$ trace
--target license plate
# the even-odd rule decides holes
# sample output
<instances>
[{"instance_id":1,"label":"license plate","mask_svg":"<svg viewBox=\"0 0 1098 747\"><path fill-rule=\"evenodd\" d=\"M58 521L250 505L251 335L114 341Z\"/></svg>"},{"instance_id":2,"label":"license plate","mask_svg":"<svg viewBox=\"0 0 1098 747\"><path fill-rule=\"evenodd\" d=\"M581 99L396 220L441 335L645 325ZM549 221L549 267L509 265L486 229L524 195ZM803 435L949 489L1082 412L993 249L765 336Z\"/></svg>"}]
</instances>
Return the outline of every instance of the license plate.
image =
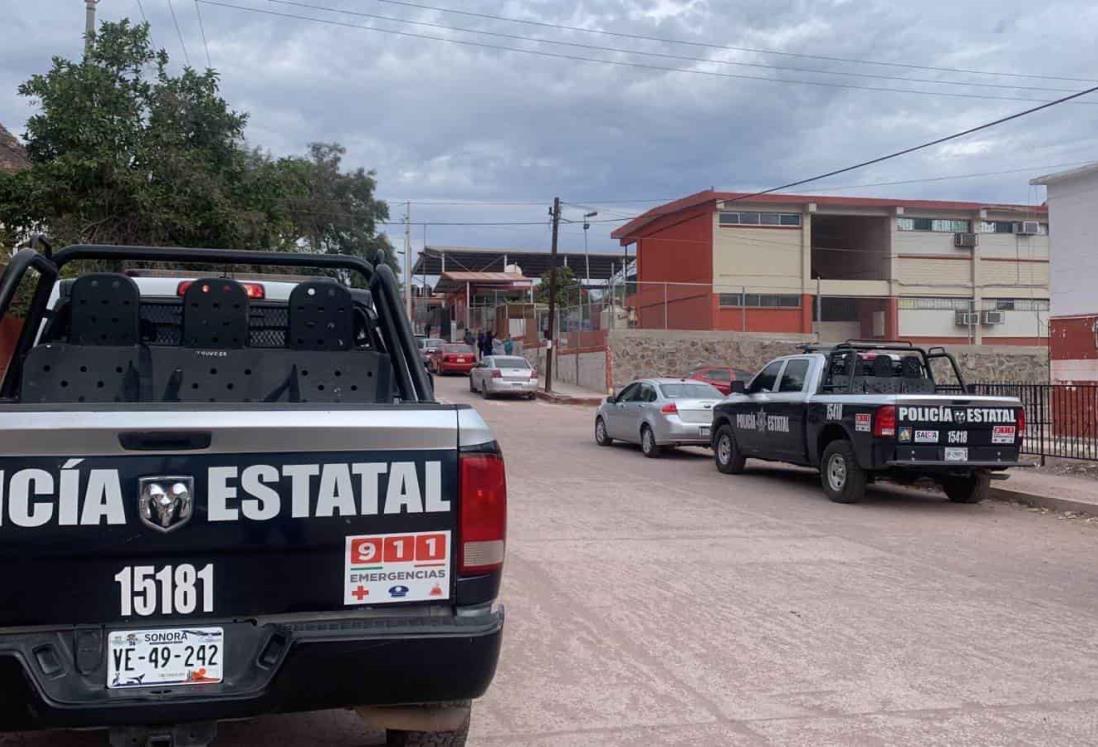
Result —
<instances>
[{"instance_id":1,"label":"license plate","mask_svg":"<svg viewBox=\"0 0 1098 747\"><path fill-rule=\"evenodd\" d=\"M945 448L945 461L950 462L964 462L968 461L968 448Z\"/></svg>"},{"instance_id":2,"label":"license plate","mask_svg":"<svg viewBox=\"0 0 1098 747\"><path fill-rule=\"evenodd\" d=\"M109 688L126 688L171 685L188 685L220 683L223 678L224 644L224 629L219 627L185 628L121 631L113 631L109 634L107 683Z\"/></svg>"},{"instance_id":3,"label":"license plate","mask_svg":"<svg viewBox=\"0 0 1098 747\"><path fill-rule=\"evenodd\" d=\"M699 435L703 437L708 437L711 432L711 426L700 426L699 429Z\"/></svg>"}]
</instances>

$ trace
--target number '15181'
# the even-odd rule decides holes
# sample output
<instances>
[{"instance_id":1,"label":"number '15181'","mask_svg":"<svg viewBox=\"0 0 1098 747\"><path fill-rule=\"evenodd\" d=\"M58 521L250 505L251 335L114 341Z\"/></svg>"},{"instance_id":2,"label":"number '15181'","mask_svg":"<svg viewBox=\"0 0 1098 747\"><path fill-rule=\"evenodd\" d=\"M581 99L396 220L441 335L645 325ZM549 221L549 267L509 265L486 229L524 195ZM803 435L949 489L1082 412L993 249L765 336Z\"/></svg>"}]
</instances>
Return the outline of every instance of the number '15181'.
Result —
<instances>
[{"instance_id":1,"label":"number '15181'","mask_svg":"<svg viewBox=\"0 0 1098 747\"><path fill-rule=\"evenodd\" d=\"M154 566L126 566L113 578L120 585L120 607L122 616L147 616L155 614L189 614L198 611L209 613L213 611L213 565L208 563L198 571L192 564L181 564L176 566L168 565L158 568Z\"/></svg>"}]
</instances>

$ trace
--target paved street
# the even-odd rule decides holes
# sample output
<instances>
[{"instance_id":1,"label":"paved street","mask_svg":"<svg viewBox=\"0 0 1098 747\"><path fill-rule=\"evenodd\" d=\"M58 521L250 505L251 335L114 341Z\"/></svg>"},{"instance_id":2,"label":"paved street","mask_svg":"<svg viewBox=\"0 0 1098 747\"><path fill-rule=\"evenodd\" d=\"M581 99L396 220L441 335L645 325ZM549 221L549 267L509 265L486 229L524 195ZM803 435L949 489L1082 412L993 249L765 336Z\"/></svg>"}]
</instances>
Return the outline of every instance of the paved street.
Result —
<instances>
[{"instance_id":1,"label":"paved street","mask_svg":"<svg viewBox=\"0 0 1098 747\"><path fill-rule=\"evenodd\" d=\"M871 489L865 503L848 507L827 502L811 473L755 464L746 476L720 476L705 451L684 451L648 461L633 447L598 448L592 440L592 409L521 401L475 401L495 429L509 464L510 520L505 590L508 619L502 663L494 685L474 711L471 745L722 744L1078 744L1098 742L1098 525L997 503L953 506L938 495L894 488ZM326 713L276 717L224 726L219 744L378 744L347 712ZM88 735L1 740L5 744L102 744ZM469 401L465 378L439 380L439 395L451 401Z\"/></svg>"}]
</instances>

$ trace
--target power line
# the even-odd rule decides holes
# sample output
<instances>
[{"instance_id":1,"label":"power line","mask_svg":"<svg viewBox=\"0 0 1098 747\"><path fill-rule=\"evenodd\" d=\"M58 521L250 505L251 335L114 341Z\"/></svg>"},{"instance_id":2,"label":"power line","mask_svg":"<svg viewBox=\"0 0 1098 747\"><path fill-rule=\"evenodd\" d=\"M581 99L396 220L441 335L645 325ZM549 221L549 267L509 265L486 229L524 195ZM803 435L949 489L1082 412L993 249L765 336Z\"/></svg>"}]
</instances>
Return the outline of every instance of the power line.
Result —
<instances>
[{"instance_id":1,"label":"power line","mask_svg":"<svg viewBox=\"0 0 1098 747\"><path fill-rule=\"evenodd\" d=\"M827 189L832 191L837 190L853 189L880 186L888 186L935 182L1019 173L1049 169L1064 168L1070 168L1094 163L1094 159L1086 161L1036 166L997 171L973 173L968 174L895 181L879 182L834 186L828 186Z\"/></svg>"},{"instance_id":2,"label":"power line","mask_svg":"<svg viewBox=\"0 0 1098 747\"><path fill-rule=\"evenodd\" d=\"M725 201L733 202L765 195L852 171L954 140L1008 122L1098 91L1098 85L1078 92L1025 110L911 147L849 166L761 191L743 195Z\"/></svg>"},{"instance_id":3,"label":"power line","mask_svg":"<svg viewBox=\"0 0 1098 747\"><path fill-rule=\"evenodd\" d=\"M174 10L174 6L172 0L168 0L168 5L170 12L183 52L186 64L189 68L190 64L188 51L184 39L177 17Z\"/></svg>"},{"instance_id":4,"label":"power line","mask_svg":"<svg viewBox=\"0 0 1098 747\"><path fill-rule=\"evenodd\" d=\"M823 70L815 68L792 67L759 63L725 60L649 51L636 50L526 36L415 20L299 2L295 0L267 0L272 3L411 25L516 40L571 47L589 50L637 55L691 62L827 75L888 80L897 80L905 82L970 87L998 88L1002 89L1059 92L1073 92L1074 89L995 83L983 83L903 77L882 74Z\"/></svg>"},{"instance_id":5,"label":"power line","mask_svg":"<svg viewBox=\"0 0 1098 747\"><path fill-rule=\"evenodd\" d=\"M873 65L941 72L1037 79L1090 83L1098 82L1093 79L1087 79L1036 74L1025 74L957 68L930 66L896 62L878 61L790 52L770 49L743 47L611 31L469 11L428 5L400 0L376 0L382 3L406 7L528 25L622 38L684 45L705 48L812 59L850 64Z\"/></svg>"},{"instance_id":6,"label":"power line","mask_svg":"<svg viewBox=\"0 0 1098 747\"><path fill-rule=\"evenodd\" d=\"M207 61L207 68L212 68L212 64L209 51L208 42L198 0L195 0L195 10Z\"/></svg>"},{"instance_id":7,"label":"power line","mask_svg":"<svg viewBox=\"0 0 1098 747\"><path fill-rule=\"evenodd\" d=\"M141 16L144 23L148 25L148 19L144 10L142 0L136 0L137 5Z\"/></svg>"},{"instance_id":8,"label":"power line","mask_svg":"<svg viewBox=\"0 0 1098 747\"><path fill-rule=\"evenodd\" d=\"M611 60L478 42L382 28L271 10L237 5L217 0L197 0L205 4L249 12L354 29L373 31L386 34L466 46L559 59L666 72L675 72L712 77L837 88L970 99L1037 102L1048 103L1043 99L1038 99L941 91L930 91L879 86L865 86L847 83L767 77L685 68L670 67L645 63L620 60ZM1098 102L1079 102L1088 105L1098 104Z\"/></svg>"}]
</instances>

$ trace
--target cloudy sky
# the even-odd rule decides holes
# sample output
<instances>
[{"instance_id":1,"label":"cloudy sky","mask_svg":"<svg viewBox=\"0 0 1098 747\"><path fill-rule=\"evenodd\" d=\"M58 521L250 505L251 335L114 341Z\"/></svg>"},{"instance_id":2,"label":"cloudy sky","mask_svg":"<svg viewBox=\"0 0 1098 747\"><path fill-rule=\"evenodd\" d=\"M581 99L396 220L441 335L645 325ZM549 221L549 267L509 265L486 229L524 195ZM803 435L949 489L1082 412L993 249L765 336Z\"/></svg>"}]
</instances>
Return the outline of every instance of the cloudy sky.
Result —
<instances>
[{"instance_id":1,"label":"cloudy sky","mask_svg":"<svg viewBox=\"0 0 1098 747\"><path fill-rule=\"evenodd\" d=\"M569 203L564 217L579 220L586 207L600 211L588 234L592 249L611 250L610 229L658 201L710 187L750 190L777 185L883 154L1098 84L1098 4L1090 0L925 0L919 3L876 0L727 0L299 0L100 0L99 19L148 18L155 44L168 50L174 64L207 65L207 52L232 106L250 113L248 140L277 154L302 152L310 141L338 141L348 148L348 163L377 170L380 192L397 218L411 199L414 243L547 248L546 207L556 194ZM1098 93L951 144L800 188L808 192L1034 203L1043 200L1043 190L1028 186L1029 177L1098 158ZM19 82L48 68L50 55L79 56L84 22L83 0L0 0L0 122L19 135L32 108L15 93ZM563 226L562 247L583 250L583 231L577 223ZM441 225L490 222L533 225Z\"/></svg>"}]
</instances>

